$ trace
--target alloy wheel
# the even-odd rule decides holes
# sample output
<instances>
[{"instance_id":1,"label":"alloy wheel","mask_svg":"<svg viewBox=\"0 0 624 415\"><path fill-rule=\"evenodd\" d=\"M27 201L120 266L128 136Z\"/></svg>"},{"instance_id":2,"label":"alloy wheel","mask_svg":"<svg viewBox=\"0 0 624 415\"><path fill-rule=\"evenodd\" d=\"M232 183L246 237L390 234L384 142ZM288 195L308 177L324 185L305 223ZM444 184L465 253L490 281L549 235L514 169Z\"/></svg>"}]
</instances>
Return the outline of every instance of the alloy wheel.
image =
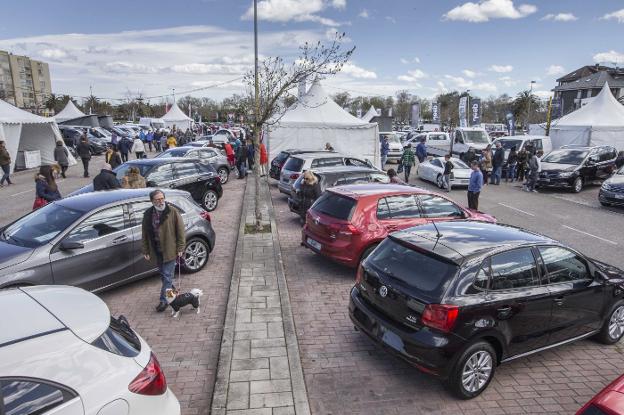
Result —
<instances>
[{"instance_id":1,"label":"alloy wheel","mask_svg":"<svg viewBox=\"0 0 624 415\"><path fill-rule=\"evenodd\" d=\"M582 190L583 183L581 178L577 178L574 182L574 190L577 194L578 193Z\"/></svg>"},{"instance_id":2,"label":"alloy wheel","mask_svg":"<svg viewBox=\"0 0 624 415\"><path fill-rule=\"evenodd\" d=\"M620 338L624 332L624 305L621 305L613 312L610 319L608 329L609 335L614 341Z\"/></svg>"},{"instance_id":3,"label":"alloy wheel","mask_svg":"<svg viewBox=\"0 0 624 415\"><path fill-rule=\"evenodd\" d=\"M493 364L492 357L487 351L480 350L471 355L467 360L462 371L462 385L465 390L472 393L477 392L483 388L491 377Z\"/></svg>"},{"instance_id":4,"label":"alloy wheel","mask_svg":"<svg viewBox=\"0 0 624 415\"><path fill-rule=\"evenodd\" d=\"M204 198L204 205L207 211L212 211L216 209L218 200L217 195L215 192L210 190L205 193Z\"/></svg>"},{"instance_id":5,"label":"alloy wheel","mask_svg":"<svg viewBox=\"0 0 624 415\"><path fill-rule=\"evenodd\" d=\"M222 168L218 170L218 174L220 178L221 183L223 184L227 183L229 176L227 169L223 168Z\"/></svg>"},{"instance_id":6,"label":"alloy wheel","mask_svg":"<svg viewBox=\"0 0 624 415\"><path fill-rule=\"evenodd\" d=\"M436 180L437 184L437 185L439 188L443 188L442 176L440 175L438 175Z\"/></svg>"},{"instance_id":7,"label":"alloy wheel","mask_svg":"<svg viewBox=\"0 0 624 415\"><path fill-rule=\"evenodd\" d=\"M208 255L207 250L205 244L197 240L195 240L188 244L185 251L184 255L184 259L185 263L187 269L192 272L201 269L205 263L207 259Z\"/></svg>"}]
</instances>

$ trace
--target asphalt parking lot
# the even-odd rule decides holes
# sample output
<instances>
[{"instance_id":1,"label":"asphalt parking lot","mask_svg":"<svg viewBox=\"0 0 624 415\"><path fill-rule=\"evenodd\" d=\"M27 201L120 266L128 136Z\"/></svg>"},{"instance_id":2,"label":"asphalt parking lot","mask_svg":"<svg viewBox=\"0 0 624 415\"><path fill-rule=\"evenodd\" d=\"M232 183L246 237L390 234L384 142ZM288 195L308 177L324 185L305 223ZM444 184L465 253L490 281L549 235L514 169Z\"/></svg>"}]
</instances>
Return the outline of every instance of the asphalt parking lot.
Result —
<instances>
[{"instance_id":1,"label":"asphalt parking lot","mask_svg":"<svg viewBox=\"0 0 624 415\"><path fill-rule=\"evenodd\" d=\"M272 185L272 194L285 268L310 404L313 414L522 414L526 413L563 414L573 413L596 392L624 372L624 345L604 346L590 340L585 340L502 365L488 389L480 396L470 401L460 401L452 397L436 379L422 373L373 344L363 334L355 332L348 316L348 294L355 277L355 271L330 262L300 246L300 226L297 217L288 210L287 199ZM480 209L496 216L499 222L522 226L563 241L592 257L623 267L624 262L621 252L624 241L624 210L604 209L597 201L598 186L589 187L579 194L550 191L538 194L525 192L515 183L486 187L481 195ZM451 198L466 205L466 191L457 189L450 193ZM436 188L413 177L411 182L425 188Z\"/></svg>"},{"instance_id":2,"label":"asphalt parking lot","mask_svg":"<svg viewBox=\"0 0 624 415\"><path fill-rule=\"evenodd\" d=\"M244 181L230 180L224 187L224 194L217 209L211 213L212 223L217 236L216 245L205 268L196 274L182 274L182 282L177 284L185 291L195 288L203 289L202 313L197 315L188 309L182 311L180 319L172 319L169 312L156 313L154 309L158 301L160 282L159 277L152 277L102 293L100 297L107 303L113 315L124 314L133 327L148 343L154 351L165 373L168 384L180 401L183 415L207 414L211 403L233 264L244 189ZM34 172L23 172L13 178L15 185L0 189L0 224L6 224L31 210L34 197ZM103 156L93 157L90 170L91 179L82 178L82 166L73 166L68 173L68 178L59 182L60 194L65 195L89 183L103 164Z\"/></svg>"}]
</instances>

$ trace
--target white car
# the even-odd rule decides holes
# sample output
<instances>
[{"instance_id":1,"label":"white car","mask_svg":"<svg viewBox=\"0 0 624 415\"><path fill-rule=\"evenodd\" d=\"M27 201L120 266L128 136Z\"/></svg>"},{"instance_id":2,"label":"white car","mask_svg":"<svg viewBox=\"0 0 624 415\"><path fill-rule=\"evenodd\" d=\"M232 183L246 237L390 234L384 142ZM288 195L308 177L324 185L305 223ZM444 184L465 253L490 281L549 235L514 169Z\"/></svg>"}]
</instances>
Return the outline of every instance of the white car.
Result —
<instances>
[{"instance_id":1,"label":"white car","mask_svg":"<svg viewBox=\"0 0 624 415\"><path fill-rule=\"evenodd\" d=\"M436 157L423 162L418 165L417 174L420 179L435 183L438 187L443 188L442 179L444 169L445 157ZM454 166L450 179L451 187L462 186L468 186L470 177L472 170L464 162L457 158L451 158L450 160Z\"/></svg>"},{"instance_id":2,"label":"white car","mask_svg":"<svg viewBox=\"0 0 624 415\"><path fill-rule=\"evenodd\" d=\"M155 414L180 415L180 405L174 394L168 389L166 380L159 364L147 343L132 330L124 317L112 318L106 304L95 295L76 287L60 286L31 286L0 291L0 402L0 414L76 415L126 415Z\"/></svg>"}]
</instances>

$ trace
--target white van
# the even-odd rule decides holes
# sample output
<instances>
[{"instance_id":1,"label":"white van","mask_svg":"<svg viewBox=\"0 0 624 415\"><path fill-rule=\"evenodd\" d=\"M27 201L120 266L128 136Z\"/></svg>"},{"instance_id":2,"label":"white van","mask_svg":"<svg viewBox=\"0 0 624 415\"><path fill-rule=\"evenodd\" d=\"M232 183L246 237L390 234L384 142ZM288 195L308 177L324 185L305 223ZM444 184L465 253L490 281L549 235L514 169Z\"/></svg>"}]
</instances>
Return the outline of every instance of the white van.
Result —
<instances>
[{"instance_id":1,"label":"white van","mask_svg":"<svg viewBox=\"0 0 624 415\"><path fill-rule=\"evenodd\" d=\"M380 146L384 137L388 137L389 150L387 158L387 162L394 161L399 162L402 157L403 153L403 146L398 135L394 132L379 132L379 144Z\"/></svg>"},{"instance_id":2,"label":"white van","mask_svg":"<svg viewBox=\"0 0 624 415\"><path fill-rule=\"evenodd\" d=\"M484 128L474 127L466 127L464 128L457 128L454 132L453 137L453 141L451 144L451 150L452 154L457 155L463 159L463 155L472 147L476 153L481 153L491 142L490 138L487 132Z\"/></svg>"},{"instance_id":3,"label":"white van","mask_svg":"<svg viewBox=\"0 0 624 415\"><path fill-rule=\"evenodd\" d=\"M428 155L443 156L449 153L451 141L449 134L445 132L424 132L414 136L405 142L404 145L411 144L414 149L421 141L424 137L426 143Z\"/></svg>"},{"instance_id":4,"label":"white van","mask_svg":"<svg viewBox=\"0 0 624 415\"><path fill-rule=\"evenodd\" d=\"M505 160L506 160L512 147L516 147L516 151L520 151L522 148L526 148L528 144L532 144L534 149L537 151L542 150L546 154L552 150L552 142L549 136L527 135L519 135L517 136L509 136L498 138L493 141L492 147L494 148L497 142L500 142L505 152Z\"/></svg>"}]
</instances>

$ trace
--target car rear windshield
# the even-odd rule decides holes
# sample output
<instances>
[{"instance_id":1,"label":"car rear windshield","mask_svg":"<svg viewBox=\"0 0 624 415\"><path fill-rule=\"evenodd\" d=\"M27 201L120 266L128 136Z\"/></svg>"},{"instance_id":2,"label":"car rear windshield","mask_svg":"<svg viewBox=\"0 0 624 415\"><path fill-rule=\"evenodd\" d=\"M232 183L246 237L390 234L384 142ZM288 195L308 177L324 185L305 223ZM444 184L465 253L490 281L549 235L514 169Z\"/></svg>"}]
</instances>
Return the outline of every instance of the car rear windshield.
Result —
<instances>
[{"instance_id":1,"label":"car rear windshield","mask_svg":"<svg viewBox=\"0 0 624 415\"><path fill-rule=\"evenodd\" d=\"M115 318L111 316L110 324L106 331L98 338L92 342L92 345L117 355L128 357L135 357L141 352L141 343L138 337L131 328L126 318L122 316Z\"/></svg>"},{"instance_id":2,"label":"car rear windshield","mask_svg":"<svg viewBox=\"0 0 624 415\"><path fill-rule=\"evenodd\" d=\"M321 196L314 204L311 208L315 211L341 220L349 220L353 210L356 205L356 200L331 192L324 192Z\"/></svg>"},{"instance_id":3,"label":"car rear windshield","mask_svg":"<svg viewBox=\"0 0 624 415\"><path fill-rule=\"evenodd\" d=\"M304 164L304 160L299 158L294 157L290 157L287 161L284 166L283 169L288 171L299 172L302 170Z\"/></svg>"},{"instance_id":4,"label":"car rear windshield","mask_svg":"<svg viewBox=\"0 0 624 415\"><path fill-rule=\"evenodd\" d=\"M181 157L184 157L188 151L188 149L172 149L174 150L169 150L158 155L157 157L160 158Z\"/></svg>"},{"instance_id":5,"label":"car rear windshield","mask_svg":"<svg viewBox=\"0 0 624 415\"><path fill-rule=\"evenodd\" d=\"M141 176L145 177L148 171L152 166L147 164L135 164L126 162L115 169L114 170L117 179L120 180L127 174L128 170L132 167L138 168Z\"/></svg>"},{"instance_id":6,"label":"car rear windshield","mask_svg":"<svg viewBox=\"0 0 624 415\"><path fill-rule=\"evenodd\" d=\"M275 161L279 162L280 163L284 162L289 156L289 153L285 152L281 152L275 157Z\"/></svg>"},{"instance_id":7,"label":"car rear windshield","mask_svg":"<svg viewBox=\"0 0 624 415\"><path fill-rule=\"evenodd\" d=\"M459 269L456 265L442 261L436 258L417 251L394 240L388 238L381 243L366 262L388 277L406 286L414 296L420 299L434 302L440 300L448 284Z\"/></svg>"}]
</instances>

